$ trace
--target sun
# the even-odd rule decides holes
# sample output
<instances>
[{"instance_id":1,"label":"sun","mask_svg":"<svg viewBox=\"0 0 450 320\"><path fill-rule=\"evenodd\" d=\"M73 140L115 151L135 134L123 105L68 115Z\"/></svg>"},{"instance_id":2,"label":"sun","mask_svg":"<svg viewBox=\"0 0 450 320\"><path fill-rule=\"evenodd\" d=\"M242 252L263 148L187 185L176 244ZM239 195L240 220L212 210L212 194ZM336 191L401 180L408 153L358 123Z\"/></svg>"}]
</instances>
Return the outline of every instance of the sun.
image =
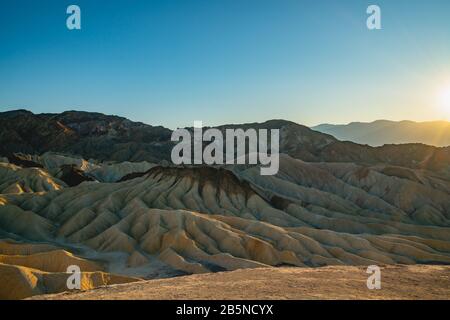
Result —
<instances>
[{"instance_id":1,"label":"sun","mask_svg":"<svg viewBox=\"0 0 450 320\"><path fill-rule=\"evenodd\" d=\"M448 116L450 117L450 85L449 85L440 90L440 91L438 95L438 103L439 107L442 111L444 113Z\"/></svg>"}]
</instances>

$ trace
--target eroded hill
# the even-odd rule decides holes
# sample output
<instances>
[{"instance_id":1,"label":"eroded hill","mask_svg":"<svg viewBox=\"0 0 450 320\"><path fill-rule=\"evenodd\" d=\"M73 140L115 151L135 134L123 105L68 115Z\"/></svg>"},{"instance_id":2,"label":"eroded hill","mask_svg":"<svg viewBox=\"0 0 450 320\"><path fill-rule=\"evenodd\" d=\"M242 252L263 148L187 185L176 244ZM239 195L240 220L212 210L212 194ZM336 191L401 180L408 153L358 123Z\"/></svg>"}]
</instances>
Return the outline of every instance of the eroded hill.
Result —
<instances>
[{"instance_id":1,"label":"eroded hill","mask_svg":"<svg viewBox=\"0 0 450 320\"><path fill-rule=\"evenodd\" d=\"M408 264L450 264L450 185L448 181L428 171L388 166L365 166L337 163L307 163L282 154L279 173L275 176L260 176L258 166L220 167L170 167L155 166L144 172L120 182L106 183L86 181L77 186L39 193L4 194L0 196L0 236L23 243L48 244L69 253L74 250L80 258L90 261L102 261L103 271L141 279L147 279L189 274L274 266L316 267L330 265ZM39 265L30 264L34 257L11 257L0 263L39 269ZM62 272L67 263L63 261L53 272Z\"/></svg>"},{"instance_id":2,"label":"eroded hill","mask_svg":"<svg viewBox=\"0 0 450 320\"><path fill-rule=\"evenodd\" d=\"M175 166L164 160L165 153L152 148L168 148L171 131L130 122L123 118L86 113L71 112L59 115L35 115L21 111L0 115L8 126L0 128L3 140L10 136L10 140L0 145L6 153L0 159L0 278L3 285L1 298L17 298L64 291L68 265L79 265L83 273L83 288L89 289L108 284L250 268L343 266L415 264L450 264L450 164L449 149L420 145L387 146L376 148L340 142L332 137L283 120L245 125L250 128L281 128L281 148L279 172L273 176L261 176L259 167L254 165L224 166ZM86 154L84 159L71 153Z\"/></svg>"}]
</instances>

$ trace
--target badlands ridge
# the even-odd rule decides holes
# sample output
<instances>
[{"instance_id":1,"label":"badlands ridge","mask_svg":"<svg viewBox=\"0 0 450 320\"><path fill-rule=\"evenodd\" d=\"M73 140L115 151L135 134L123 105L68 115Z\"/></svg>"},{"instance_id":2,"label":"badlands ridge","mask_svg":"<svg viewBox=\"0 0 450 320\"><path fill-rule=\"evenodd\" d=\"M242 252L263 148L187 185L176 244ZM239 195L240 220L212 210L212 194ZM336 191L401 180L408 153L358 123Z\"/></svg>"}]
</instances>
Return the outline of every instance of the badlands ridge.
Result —
<instances>
[{"instance_id":1,"label":"badlands ridge","mask_svg":"<svg viewBox=\"0 0 450 320\"><path fill-rule=\"evenodd\" d=\"M5 191L0 197L0 258L1 298L24 298L32 295L64 291L67 277L66 270L69 265L79 265L83 273L82 288L88 289L109 284L183 275L275 266L315 267L337 265L404 264L450 264L449 182L429 172L388 166L366 166L338 163L307 163L282 154L279 173L274 177L260 176L257 166L244 166L231 168L158 166L148 163L120 163L116 165L100 165L56 154L47 154L32 159L43 168L20 168L10 163L1 163L0 184ZM56 168L71 162L96 181L85 181L74 187L57 178Z\"/></svg>"},{"instance_id":2,"label":"badlands ridge","mask_svg":"<svg viewBox=\"0 0 450 320\"><path fill-rule=\"evenodd\" d=\"M227 277L224 271L247 272L241 269L262 268L259 274L276 277L286 269L294 277L325 269L316 267L334 266L337 274L349 266L426 264L424 272L449 274L447 267L429 265L450 265L450 160L447 149L413 145L387 147L389 151L367 163L364 153L347 155L362 161L349 161L343 152L348 148L332 137L299 127L294 130L289 126L282 133L282 150L279 173L274 176L260 176L259 166L173 166L153 153L145 160L132 159L109 161L72 155L68 152L18 153L4 148L18 147L34 151L33 143L17 129L13 144L3 145L4 151L0 161L0 299L19 299L37 295L66 291L67 267L75 264L82 269L82 289L91 289L107 285L134 282L137 289L141 280L176 278L156 281L168 281L172 284L181 276L194 274L199 280L221 275ZM153 130L166 132L157 126L140 131L131 123L113 128L102 122L100 140L118 139L117 134L149 135ZM61 123L50 130L63 130L74 147L91 144L82 133L92 129L94 120L88 117L88 123L67 128ZM149 153L164 147L166 143L152 141L144 149ZM124 149L116 150L114 157L130 154L129 143ZM59 144L43 135L39 137L55 146ZM367 149L373 156L380 151Z\"/></svg>"}]
</instances>

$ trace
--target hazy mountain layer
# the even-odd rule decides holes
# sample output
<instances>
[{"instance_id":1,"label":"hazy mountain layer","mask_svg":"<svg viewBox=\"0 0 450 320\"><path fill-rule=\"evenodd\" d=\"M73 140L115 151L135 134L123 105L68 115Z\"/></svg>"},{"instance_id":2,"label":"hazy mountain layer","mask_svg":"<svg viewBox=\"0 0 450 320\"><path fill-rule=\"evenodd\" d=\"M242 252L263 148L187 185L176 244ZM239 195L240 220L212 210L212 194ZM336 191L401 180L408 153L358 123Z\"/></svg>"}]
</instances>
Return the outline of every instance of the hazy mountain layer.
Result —
<instances>
[{"instance_id":1,"label":"hazy mountain layer","mask_svg":"<svg viewBox=\"0 0 450 320\"><path fill-rule=\"evenodd\" d=\"M409 121L395 121L380 120L369 123L355 122L344 125L323 124L313 127L311 129L332 135L338 139L344 141L350 141L361 144L367 144L373 146L380 146L388 144L421 143L441 147L450 146L450 122L444 121L417 122Z\"/></svg>"}]
</instances>

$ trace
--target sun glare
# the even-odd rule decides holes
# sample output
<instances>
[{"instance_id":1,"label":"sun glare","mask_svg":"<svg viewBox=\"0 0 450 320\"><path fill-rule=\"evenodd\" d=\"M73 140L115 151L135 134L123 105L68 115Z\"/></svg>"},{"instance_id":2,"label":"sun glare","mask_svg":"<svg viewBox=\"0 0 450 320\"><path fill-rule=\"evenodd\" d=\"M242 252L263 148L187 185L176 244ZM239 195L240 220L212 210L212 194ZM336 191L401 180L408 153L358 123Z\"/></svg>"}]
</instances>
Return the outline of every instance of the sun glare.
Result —
<instances>
[{"instance_id":1,"label":"sun glare","mask_svg":"<svg viewBox=\"0 0 450 320\"><path fill-rule=\"evenodd\" d=\"M439 107L442 111L447 117L450 117L450 84L442 89L441 90L438 97L438 101Z\"/></svg>"}]
</instances>

